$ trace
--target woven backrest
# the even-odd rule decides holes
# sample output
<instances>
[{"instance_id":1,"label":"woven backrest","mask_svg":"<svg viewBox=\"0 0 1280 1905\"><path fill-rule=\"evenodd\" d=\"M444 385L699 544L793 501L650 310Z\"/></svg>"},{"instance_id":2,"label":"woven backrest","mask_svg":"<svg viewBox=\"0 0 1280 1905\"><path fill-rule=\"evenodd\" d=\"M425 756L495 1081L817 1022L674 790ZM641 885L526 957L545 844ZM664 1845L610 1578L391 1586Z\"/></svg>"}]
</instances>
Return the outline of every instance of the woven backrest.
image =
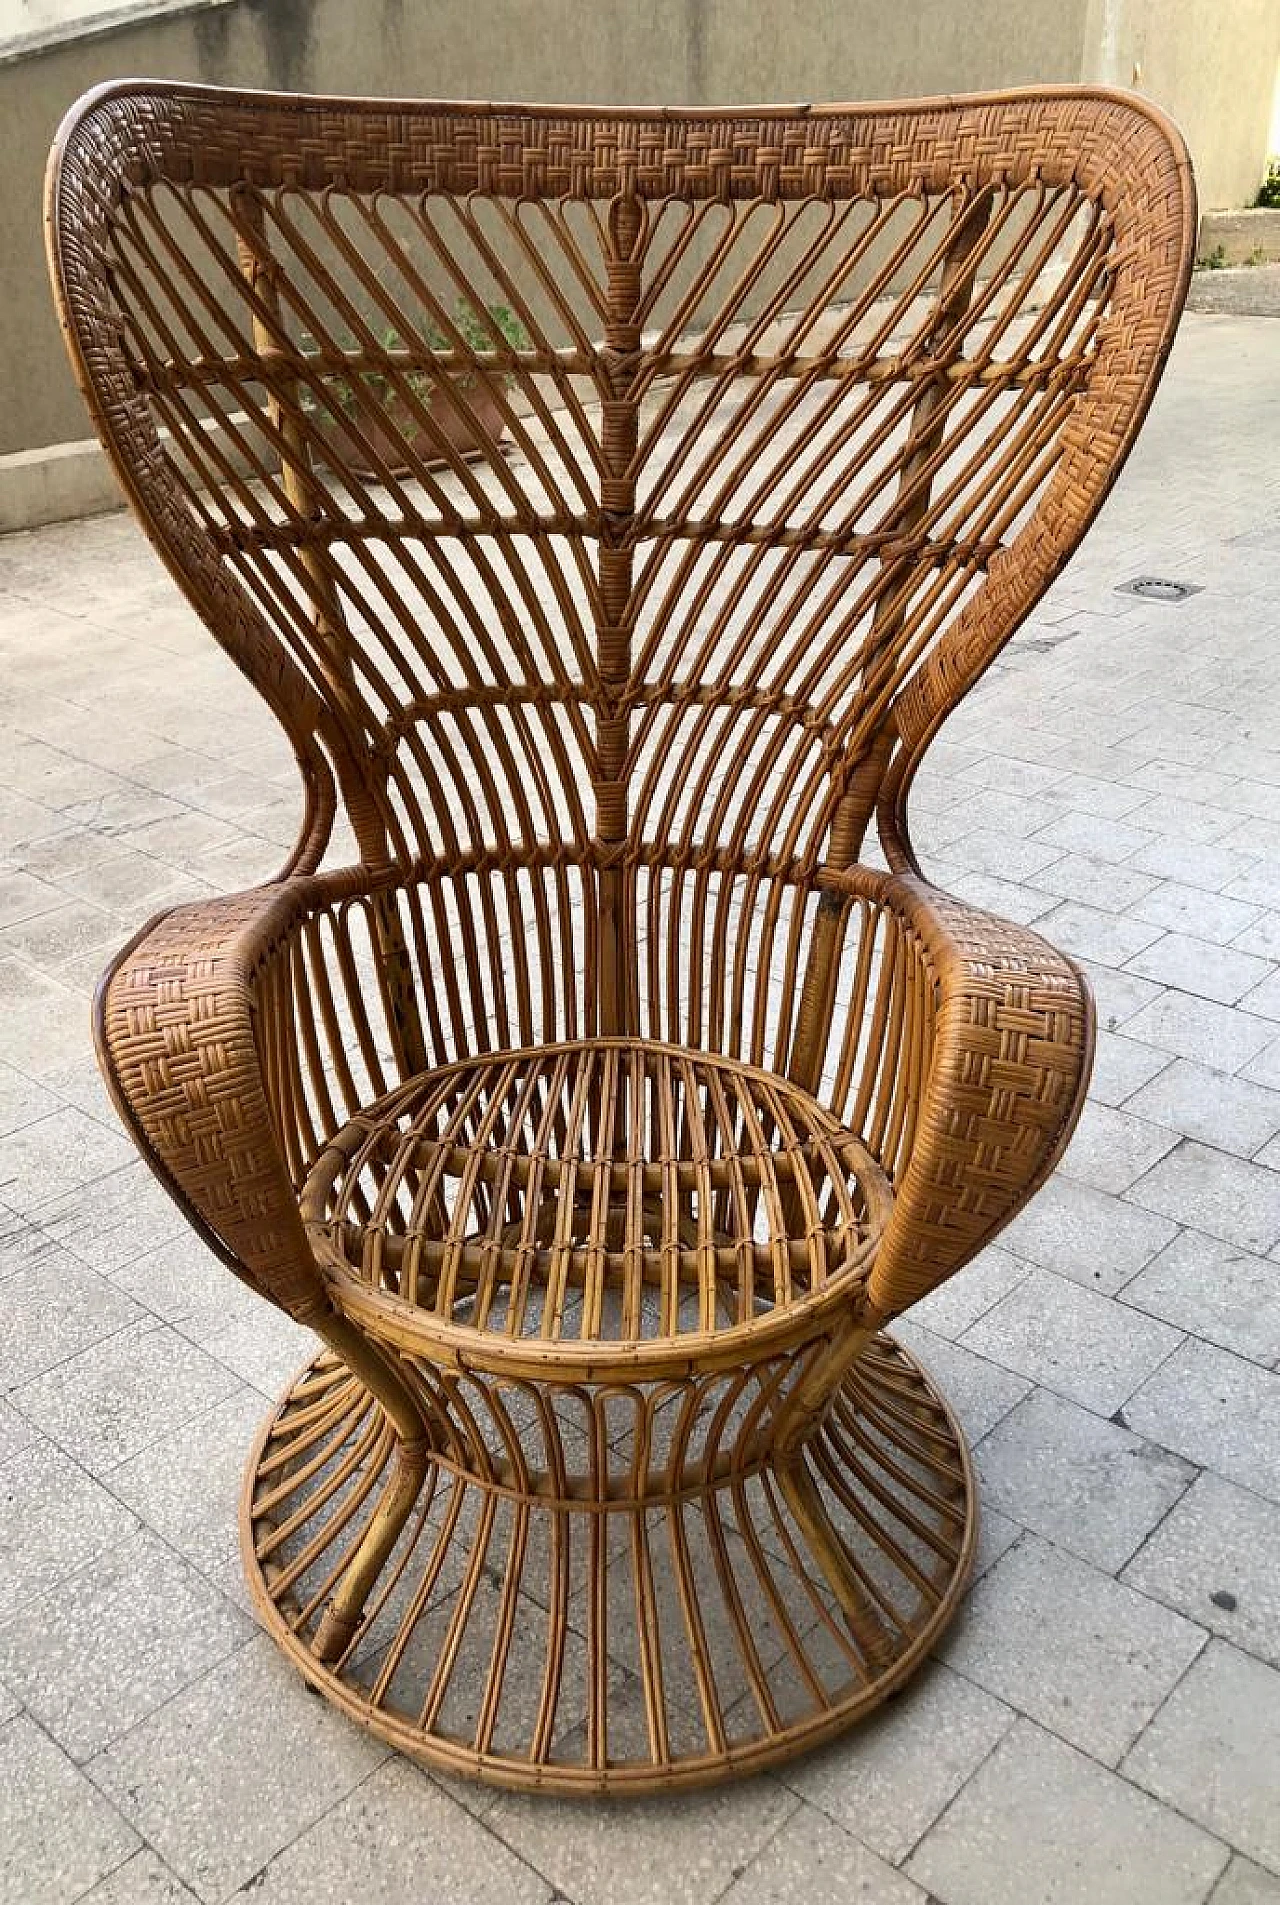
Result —
<instances>
[{"instance_id":1,"label":"woven backrest","mask_svg":"<svg viewBox=\"0 0 1280 1905\"><path fill-rule=\"evenodd\" d=\"M154 539L212 629L289 728L314 796L303 865L321 852L333 777L369 862L706 866L802 875L857 850L840 817L855 776L907 775L929 737L1062 566L1114 478L1157 379L1188 270L1193 210L1185 153L1160 116L1122 96L1072 90L891 106L654 113L305 99L136 82L91 95L60 134L50 178L51 255L74 356L99 429Z\"/></svg>"}]
</instances>

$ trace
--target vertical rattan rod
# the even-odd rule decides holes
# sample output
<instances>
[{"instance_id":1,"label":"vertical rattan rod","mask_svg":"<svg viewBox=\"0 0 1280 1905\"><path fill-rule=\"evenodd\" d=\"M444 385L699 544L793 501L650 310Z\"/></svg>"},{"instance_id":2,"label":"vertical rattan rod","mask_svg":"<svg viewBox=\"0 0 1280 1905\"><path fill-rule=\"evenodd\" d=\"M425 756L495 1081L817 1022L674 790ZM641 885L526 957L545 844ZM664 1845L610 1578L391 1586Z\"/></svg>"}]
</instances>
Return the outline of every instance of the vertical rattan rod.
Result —
<instances>
[{"instance_id":1,"label":"vertical rattan rod","mask_svg":"<svg viewBox=\"0 0 1280 1905\"><path fill-rule=\"evenodd\" d=\"M788 1078L810 1092L817 1088L833 1019L837 979L850 904L848 898L823 889L819 894L787 1071ZM826 864L843 870L858 858L867 826L876 803L895 738L891 715L854 771L835 811Z\"/></svg>"},{"instance_id":2,"label":"vertical rattan rod","mask_svg":"<svg viewBox=\"0 0 1280 1905\"><path fill-rule=\"evenodd\" d=\"M368 754L360 712L361 698L352 663L354 644L336 589L319 550L303 542L300 553L328 685L342 714L347 744L358 749L367 768ZM382 889L373 895L370 918L384 972L391 1033L402 1076L413 1076L426 1069L428 1060L414 983L412 962L393 895ZM254 347L262 356L279 353L282 319L276 273L261 199L244 188L235 194L238 257L256 304L270 313L272 325L254 308L252 320ZM281 479L288 502L309 522L323 515L324 497L312 474L297 378L293 379L286 403L278 392L268 387L268 414L281 442ZM369 813L364 826L352 811L364 857L373 865L388 864L385 824Z\"/></svg>"},{"instance_id":3,"label":"vertical rattan rod","mask_svg":"<svg viewBox=\"0 0 1280 1905\"><path fill-rule=\"evenodd\" d=\"M942 409L951 398L953 388L946 364L939 364L933 375L922 380L912 413L898 475L897 500L884 525L898 538L909 536L923 520L931 503L932 477L925 473L941 445L946 419ZM936 313L920 339L920 352L927 358L935 353L960 320L972 300L981 256L980 247L995 204L994 192L989 188L976 195L958 221L944 255ZM883 646L898 635L907 613L901 589L883 594L877 604L865 672L870 670Z\"/></svg>"},{"instance_id":4,"label":"vertical rattan rod","mask_svg":"<svg viewBox=\"0 0 1280 1905\"><path fill-rule=\"evenodd\" d=\"M842 950L849 905L832 894L822 893L818 903L788 1067L788 1078L809 1091L817 1090L831 1028L839 962ZM899 537L909 537L927 514L933 482L927 471L941 444L951 383L944 369L923 381L912 410L897 486L897 501L885 524ZM920 342L926 356L937 350L972 300L984 237L996 199L989 188L978 194L959 218L944 255L936 311ZM841 871L857 860L896 737L891 714L854 767L834 813L826 866ZM885 647L898 639L908 607L901 587L880 593L873 617L864 672L868 673Z\"/></svg>"},{"instance_id":5,"label":"vertical rattan rod","mask_svg":"<svg viewBox=\"0 0 1280 1905\"><path fill-rule=\"evenodd\" d=\"M272 254L262 201L252 189L243 187L232 191L237 231L237 249L241 269L254 300L251 317L254 348L265 365L280 356L283 327L275 259ZM360 698L352 666L352 642L332 579L316 547L303 541L299 553L308 588L311 612L321 644L326 684L343 714L349 742L361 733ZM275 387L267 380L267 415L280 442L282 488L290 504L308 523L318 520L323 512L323 494L312 475L297 380L293 379L285 397L280 392L278 371ZM271 323L261 313L269 312Z\"/></svg>"},{"instance_id":6,"label":"vertical rattan rod","mask_svg":"<svg viewBox=\"0 0 1280 1905\"><path fill-rule=\"evenodd\" d=\"M632 525L635 511L639 404L633 387L641 340L640 325L642 210L634 194L614 199L608 217L607 311L602 362L608 388L602 402L601 435L605 474L601 483L599 574L601 608L597 628L601 702L597 715L596 835L600 850L597 1014L600 1033L614 1036L630 1029L634 932L624 911L622 853L628 830L628 792L623 776L630 724L624 701L631 666L630 610L633 576Z\"/></svg>"}]
</instances>

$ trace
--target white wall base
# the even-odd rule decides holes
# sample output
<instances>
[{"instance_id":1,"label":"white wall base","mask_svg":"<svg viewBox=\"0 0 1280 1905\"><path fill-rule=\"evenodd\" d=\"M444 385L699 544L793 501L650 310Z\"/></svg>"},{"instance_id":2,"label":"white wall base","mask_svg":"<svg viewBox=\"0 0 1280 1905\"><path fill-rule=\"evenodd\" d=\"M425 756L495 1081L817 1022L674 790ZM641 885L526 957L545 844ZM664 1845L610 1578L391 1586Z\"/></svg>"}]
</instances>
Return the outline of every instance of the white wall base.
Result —
<instances>
[{"instance_id":1,"label":"white wall base","mask_svg":"<svg viewBox=\"0 0 1280 1905\"><path fill-rule=\"evenodd\" d=\"M96 439L82 439L0 456L0 534L97 514L123 507L124 500L120 487Z\"/></svg>"}]
</instances>

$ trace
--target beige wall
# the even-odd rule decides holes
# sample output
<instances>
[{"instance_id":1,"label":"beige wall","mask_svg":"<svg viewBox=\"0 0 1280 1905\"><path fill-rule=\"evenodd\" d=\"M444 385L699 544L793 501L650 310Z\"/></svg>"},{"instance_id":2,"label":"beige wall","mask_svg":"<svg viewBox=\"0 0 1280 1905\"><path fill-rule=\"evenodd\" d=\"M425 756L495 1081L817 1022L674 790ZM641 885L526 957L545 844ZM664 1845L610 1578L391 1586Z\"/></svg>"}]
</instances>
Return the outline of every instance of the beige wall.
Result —
<instances>
[{"instance_id":1,"label":"beige wall","mask_svg":"<svg viewBox=\"0 0 1280 1905\"><path fill-rule=\"evenodd\" d=\"M6 265L0 312L0 455L85 436L88 425L66 368L51 311L41 249L39 206L42 166L57 120L81 91L103 78L139 74L308 90L636 103L709 102L886 97L1085 77L1130 80L1134 60L1141 61L1144 86L1181 116L1191 137L1205 203L1241 202L1261 176L1280 35L1278 0L1103 0L970 0L963 7L938 0L907 0L894 11L875 0L603 0L302 0L240 0L234 5L162 19L36 53L0 67L0 254Z\"/></svg>"},{"instance_id":2,"label":"beige wall","mask_svg":"<svg viewBox=\"0 0 1280 1905\"><path fill-rule=\"evenodd\" d=\"M1202 210L1246 205L1254 197L1266 166L1280 57L1280 0L1089 0L1082 78L1139 89L1161 103L1180 124L1195 161Z\"/></svg>"},{"instance_id":3,"label":"beige wall","mask_svg":"<svg viewBox=\"0 0 1280 1905\"><path fill-rule=\"evenodd\" d=\"M900 0L897 6L863 0L706 0L691 0L684 12L689 45L689 77L700 101L788 99L815 100L907 97L1078 78L1087 0L1004 0ZM1034 14L1031 31L1023 21L1014 31L1015 13Z\"/></svg>"}]
</instances>

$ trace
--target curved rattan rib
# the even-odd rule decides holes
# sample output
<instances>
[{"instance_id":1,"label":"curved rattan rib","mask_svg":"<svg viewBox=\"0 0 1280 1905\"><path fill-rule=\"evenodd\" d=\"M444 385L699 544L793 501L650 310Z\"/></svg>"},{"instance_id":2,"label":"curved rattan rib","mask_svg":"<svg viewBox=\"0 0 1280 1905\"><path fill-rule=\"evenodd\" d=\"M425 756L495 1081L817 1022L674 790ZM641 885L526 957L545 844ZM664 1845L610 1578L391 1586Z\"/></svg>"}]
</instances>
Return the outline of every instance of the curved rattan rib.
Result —
<instances>
[{"instance_id":1,"label":"curved rattan rib","mask_svg":"<svg viewBox=\"0 0 1280 1905\"><path fill-rule=\"evenodd\" d=\"M1050 1170L1077 1116L1091 1059L1092 1013L1080 973L1033 934L946 899L918 876L906 821L910 783L931 737L1069 557L1112 483L1158 382L1190 270L1194 193L1178 136L1143 102L1080 88L874 106L651 112L296 98L133 81L89 95L58 134L48 181L49 258L73 365L127 494L180 585L288 731L305 784L299 846L276 883L164 915L130 942L101 984L96 1027L106 1078L144 1153L228 1266L329 1345L283 1400L250 1465L245 1556L265 1620L312 1680L385 1737L435 1764L520 1785L591 1791L696 1783L766 1764L833 1732L900 1684L953 1611L973 1546L973 1490L961 1439L924 1377L880 1329L995 1236ZM329 865L338 814L354 836L358 865ZM862 864L874 816L892 872Z\"/></svg>"}]
</instances>

